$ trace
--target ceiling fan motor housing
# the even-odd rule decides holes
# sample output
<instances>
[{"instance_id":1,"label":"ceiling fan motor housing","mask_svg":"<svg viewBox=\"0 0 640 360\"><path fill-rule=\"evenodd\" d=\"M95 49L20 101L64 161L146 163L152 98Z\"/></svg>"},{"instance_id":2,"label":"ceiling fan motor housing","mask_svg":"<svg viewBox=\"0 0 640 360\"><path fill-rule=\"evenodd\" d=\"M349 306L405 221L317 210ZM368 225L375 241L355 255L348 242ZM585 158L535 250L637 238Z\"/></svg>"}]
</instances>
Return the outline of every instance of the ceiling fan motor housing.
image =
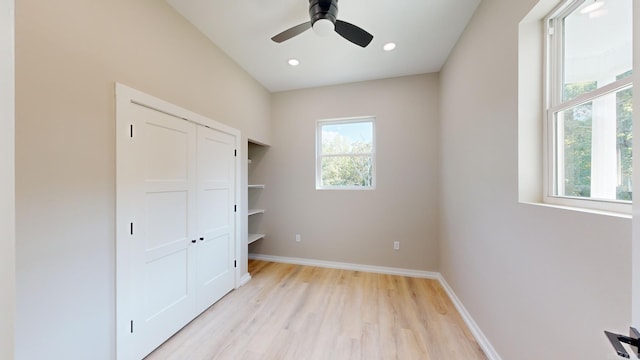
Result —
<instances>
[{"instance_id":1,"label":"ceiling fan motor housing","mask_svg":"<svg viewBox=\"0 0 640 360\"><path fill-rule=\"evenodd\" d=\"M310 21L292 27L278 34L271 38L275 43L280 43L298 35L311 28L312 28L317 35L322 36L329 36L336 33L350 42L362 47L367 47L374 37L371 34L359 27L348 22L337 19L338 11L338 0L309 0L309 9Z\"/></svg>"},{"instance_id":2,"label":"ceiling fan motor housing","mask_svg":"<svg viewBox=\"0 0 640 360\"><path fill-rule=\"evenodd\" d=\"M338 9L337 4L338 0L310 0L309 14L311 19L311 25L315 24L315 22L319 20L324 19L331 21L331 23L335 24L337 19Z\"/></svg>"}]
</instances>

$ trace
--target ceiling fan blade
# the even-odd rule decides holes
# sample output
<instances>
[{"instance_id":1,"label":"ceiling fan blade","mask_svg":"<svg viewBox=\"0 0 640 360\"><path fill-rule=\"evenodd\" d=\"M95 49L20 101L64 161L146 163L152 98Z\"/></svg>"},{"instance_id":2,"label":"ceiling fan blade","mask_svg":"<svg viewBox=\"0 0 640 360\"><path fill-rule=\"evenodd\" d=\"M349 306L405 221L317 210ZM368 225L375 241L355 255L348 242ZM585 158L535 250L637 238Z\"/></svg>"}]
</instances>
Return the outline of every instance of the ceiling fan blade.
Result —
<instances>
[{"instance_id":1,"label":"ceiling fan blade","mask_svg":"<svg viewBox=\"0 0 640 360\"><path fill-rule=\"evenodd\" d=\"M306 22L288 29L276 35L271 38L274 42L280 43L294 37L311 28L311 22Z\"/></svg>"},{"instance_id":2,"label":"ceiling fan blade","mask_svg":"<svg viewBox=\"0 0 640 360\"><path fill-rule=\"evenodd\" d=\"M357 26L341 20L336 20L335 27L335 31L344 38L359 46L363 47L363 48L369 45L373 38L371 34Z\"/></svg>"}]
</instances>

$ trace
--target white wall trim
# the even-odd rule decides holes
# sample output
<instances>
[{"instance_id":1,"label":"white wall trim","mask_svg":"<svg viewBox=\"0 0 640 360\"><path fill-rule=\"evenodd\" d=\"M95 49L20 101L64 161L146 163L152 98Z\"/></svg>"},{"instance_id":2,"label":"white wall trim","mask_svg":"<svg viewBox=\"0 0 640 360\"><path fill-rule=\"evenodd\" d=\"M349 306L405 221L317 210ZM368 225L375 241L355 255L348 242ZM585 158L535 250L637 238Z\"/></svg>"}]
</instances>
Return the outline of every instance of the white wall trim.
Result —
<instances>
[{"instance_id":1,"label":"white wall trim","mask_svg":"<svg viewBox=\"0 0 640 360\"><path fill-rule=\"evenodd\" d=\"M631 283L632 297L632 311L631 325L640 329L640 227L640 202L635 201L632 206L633 210L632 231L632 259L631 263L632 269L632 279ZM640 67L640 6L637 6L639 2L634 2L633 7L633 67L635 70L632 75L633 79L634 87L640 86L640 74L638 70ZM635 169L640 169L640 152L637 146L633 151L632 164ZM640 118L640 107L633 105L633 118L636 119ZM633 91L633 101L636 105L640 100L640 91ZM640 127L636 126L632 129L633 135L637 138L640 133ZM640 172L637 171L633 173L633 181L640 181Z\"/></svg>"},{"instance_id":2,"label":"white wall trim","mask_svg":"<svg viewBox=\"0 0 640 360\"><path fill-rule=\"evenodd\" d=\"M240 279L237 286L236 285L236 289L245 285L251 280L251 276L249 273L245 273Z\"/></svg>"},{"instance_id":3,"label":"white wall trim","mask_svg":"<svg viewBox=\"0 0 640 360\"><path fill-rule=\"evenodd\" d=\"M13 359L15 355L15 318L16 308L15 223L15 84L14 15L15 5L13 0L1 0L0 5L0 295L0 359Z\"/></svg>"},{"instance_id":4,"label":"white wall trim","mask_svg":"<svg viewBox=\"0 0 640 360\"><path fill-rule=\"evenodd\" d=\"M422 278L438 280L444 289L481 348L485 353L489 360L502 360L497 352L466 309L444 278L439 272L434 272L408 269L355 264L320 260L286 257L258 254L249 254L249 259L281 263L337 269L358 271L383 274Z\"/></svg>"},{"instance_id":5,"label":"white wall trim","mask_svg":"<svg viewBox=\"0 0 640 360\"><path fill-rule=\"evenodd\" d=\"M249 254L249 259L259 260L273 262L299 265L320 267L327 268L358 271L383 274L404 276L439 280L440 274L436 272L387 267L376 266L356 264L319 260L285 257L257 254Z\"/></svg>"},{"instance_id":6,"label":"white wall trim","mask_svg":"<svg viewBox=\"0 0 640 360\"><path fill-rule=\"evenodd\" d=\"M452 302L469 328L478 343L490 360L501 360L501 358L495 349L473 319L453 290L449 285L441 274L439 274L439 279L440 283L447 293Z\"/></svg>"}]
</instances>

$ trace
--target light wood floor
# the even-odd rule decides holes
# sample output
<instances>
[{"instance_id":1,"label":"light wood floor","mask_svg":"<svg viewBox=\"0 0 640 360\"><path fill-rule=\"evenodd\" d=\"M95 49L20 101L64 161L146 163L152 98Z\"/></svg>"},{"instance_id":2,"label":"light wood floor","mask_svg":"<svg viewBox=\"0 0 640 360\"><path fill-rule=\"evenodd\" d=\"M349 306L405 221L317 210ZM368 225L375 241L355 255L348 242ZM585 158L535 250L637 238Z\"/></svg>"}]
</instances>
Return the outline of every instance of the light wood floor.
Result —
<instances>
[{"instance_id":1,"label":"light wood floor","mask_svg":"<svg viewBox=\"0 0 640 360\"><path fill-rule=\"evenodd\" d=\"M147 357L149 359L272 359L276 360L327 359L355 359L464 360L487 359L438 282L433 280L255 261L249 261L249 269L252 279L247 285L230 293Z\"/></svg>"}]
</instances>

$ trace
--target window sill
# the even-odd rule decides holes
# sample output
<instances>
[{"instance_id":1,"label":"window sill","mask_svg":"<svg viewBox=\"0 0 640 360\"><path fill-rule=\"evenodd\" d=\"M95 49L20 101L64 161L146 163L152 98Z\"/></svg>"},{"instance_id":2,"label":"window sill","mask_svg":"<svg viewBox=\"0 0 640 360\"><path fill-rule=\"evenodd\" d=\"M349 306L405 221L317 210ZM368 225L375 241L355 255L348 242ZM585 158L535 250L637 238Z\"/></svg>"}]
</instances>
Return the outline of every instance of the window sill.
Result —
<instances>
[{"instance_id":1,"label":"window sill","mask_svg":"<svg viewBox=\"0 0 640 360\"><path fill-rule=\"evenodd\" d=\"M375 190L375 187L316 187L315 191L316 190L321 191L325 191L329 190L329 191L333 190L342 191L370 191Z\"/></svg>"},{"instance_id":2,"label":"window sill","mask_svg":"<svg viewBox=\"0 0 640 360\"><path fill-rule=\"evenodd\" d=\"M521 204L552 208L571 211L586 213L591 214L607 216L620 218L625 219L632 219L632 215L628 213L624 213L611 211L600 210L584 208L572 206L561 205L545 203L520 201Z\"/></svg>"}]
</instances>

